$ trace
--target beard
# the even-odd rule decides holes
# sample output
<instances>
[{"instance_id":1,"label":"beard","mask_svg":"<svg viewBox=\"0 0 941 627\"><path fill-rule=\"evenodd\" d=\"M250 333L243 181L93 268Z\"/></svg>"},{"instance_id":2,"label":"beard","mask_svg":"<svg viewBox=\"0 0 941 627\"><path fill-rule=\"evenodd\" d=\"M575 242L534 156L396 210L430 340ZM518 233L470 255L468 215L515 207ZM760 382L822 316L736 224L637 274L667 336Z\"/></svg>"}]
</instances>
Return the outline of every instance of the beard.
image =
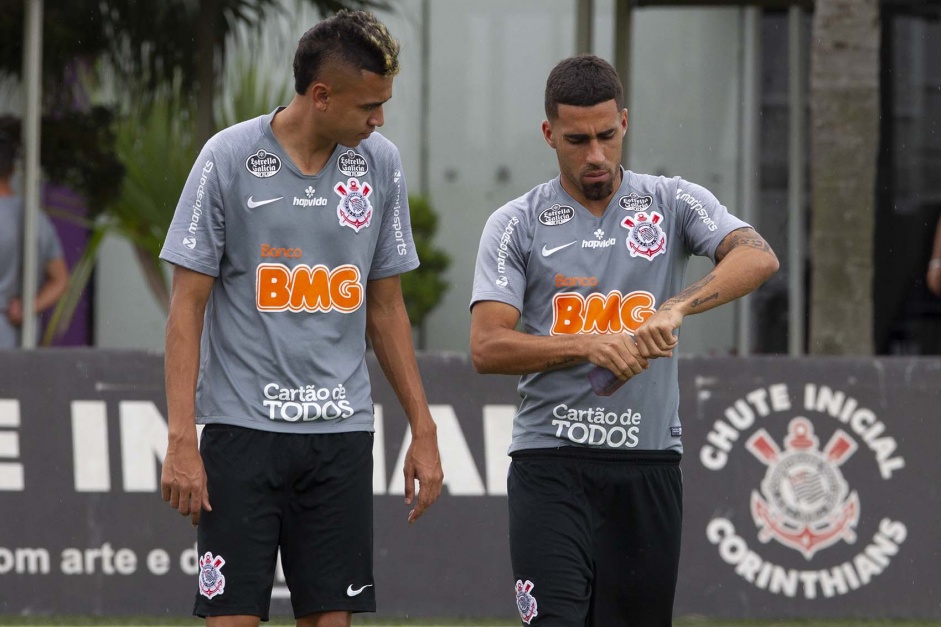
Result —
<instances>
[{"instance_id":1,"label":"beard","mask_svg":"<svg viewBox=\"0 0 941 627\"><path fill-rule=\"evenodd\" d=\"M614 189L614 177L611 177L607 180L582 186L582 192L586 199L593 201L603 200L611 195Z\"/></svg>"}]
</instances>

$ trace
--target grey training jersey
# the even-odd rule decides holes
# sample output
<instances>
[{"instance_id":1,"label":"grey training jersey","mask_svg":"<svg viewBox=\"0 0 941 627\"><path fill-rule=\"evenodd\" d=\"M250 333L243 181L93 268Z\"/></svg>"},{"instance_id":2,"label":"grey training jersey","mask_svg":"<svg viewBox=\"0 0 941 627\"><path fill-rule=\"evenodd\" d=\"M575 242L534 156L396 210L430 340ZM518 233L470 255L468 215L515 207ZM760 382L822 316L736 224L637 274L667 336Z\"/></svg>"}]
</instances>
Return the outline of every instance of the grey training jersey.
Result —
<instances>
[{"instance_id":1,"label":"grey training jersey","mask_svg":"<svg viewBox=\"0 0 941 627\"><path fill-rule=\"evenodd\" d=\"M500 301L520 310L522 331L535 335L606 333L631 333L665 301L681 290L689 257L694 254L713 258L718 245L729 232L748 225L730 214L707 189L678 178L657 177L624 171L622 182L601 218L592 215L563 190L558 177L493 212L483 232L479 248L471 305L480 301ZM511 451L572 445L622 450L673 450L681 452L677 358L652 360L650 368L606 398L592 393L587 376L593 365L589 363L522 376L518 388L522 399L514 424Z\"/></svg>"},{"instance_id":2,"label":"grey training jersey","mask_svg":"<svg viewBox=\"0 0 941 627\"><path fill-rule=\"evenodd\" d=\"M205 316L196 402L198 423L223 423L271 431L303 433L373 431L373 408L365 357L366 281L394 276L419 266L411 234L406 189L398 149L376 132L353 149L339 145L318 175L302 175L272 135L271 122L276 112L228 128L215 136L205 145L186 183L161 253L164 260L216 278Z\"/></svg>"}]
</instances>

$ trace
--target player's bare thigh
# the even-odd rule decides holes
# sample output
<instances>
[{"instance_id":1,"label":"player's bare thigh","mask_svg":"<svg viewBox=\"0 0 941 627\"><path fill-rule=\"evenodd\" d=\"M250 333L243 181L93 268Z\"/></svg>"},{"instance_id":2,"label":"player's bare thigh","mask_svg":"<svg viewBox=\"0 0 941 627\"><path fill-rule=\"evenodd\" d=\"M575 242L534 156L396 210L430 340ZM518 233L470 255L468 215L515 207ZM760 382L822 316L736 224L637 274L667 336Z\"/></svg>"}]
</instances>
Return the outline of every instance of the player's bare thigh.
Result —
<instances>
[{"instance_id":1,"label":"player's bare thigh","mask_svg":"<svg viewBox=\"0 0 941 627\"><path fill-rule=\"evenodd\" d=\"M296 627L351 627L351 612L340 612L330 612L314 614L297 619ZM261 622L258 616L217 616L206 619L206 627L258 627Z\"/></svg>"}]
</instances>

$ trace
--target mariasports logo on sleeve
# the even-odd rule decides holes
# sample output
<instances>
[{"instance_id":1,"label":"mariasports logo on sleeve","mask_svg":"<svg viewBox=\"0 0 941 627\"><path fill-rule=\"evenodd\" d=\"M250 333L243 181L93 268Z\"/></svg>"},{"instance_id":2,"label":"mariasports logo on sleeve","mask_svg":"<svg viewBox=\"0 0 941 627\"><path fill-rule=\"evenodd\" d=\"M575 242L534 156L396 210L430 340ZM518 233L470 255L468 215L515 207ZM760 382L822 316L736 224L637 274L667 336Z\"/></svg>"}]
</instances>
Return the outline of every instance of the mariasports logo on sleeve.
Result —
<instances>
[{"instance_id":1,"label":"mariasports logo on sleeve","mask_svg":"<svg viewBox=\"0 0 941 627\"><path fill-rule=\"evenodd\" d=\"M260 178L267 178L276 175L280 170L282 166L282 161L276 154L260 149L246 159L245 166L248 172L254 176Z\"/></svg>"},{"instance_id":2,"label":"mariasports logo on sleeve","mask_svg":"<svg viewBox=\"0 0 941 627\"><path fill-rule=\"evenodd\" d=\"M221 573L221 569L225 562L224 558L220 556L215 556L210 552L206 552L199 560L199 590L201 594L209 599L224 593L225 585L225 576Z\"/></svg>"},{"instance_id":3,"label":"mariasports logo on sleeve","mask_svg":"<svg viewBox=\"0 0 941 627\"><path fill-rule=\"evenodd\" d=\"M361 155L352 150L348 151L340 155L337 160L337 167L341 173L349 177L363 177L368 171L368 164L365 158Z\"/></svg>"}]
</instances>

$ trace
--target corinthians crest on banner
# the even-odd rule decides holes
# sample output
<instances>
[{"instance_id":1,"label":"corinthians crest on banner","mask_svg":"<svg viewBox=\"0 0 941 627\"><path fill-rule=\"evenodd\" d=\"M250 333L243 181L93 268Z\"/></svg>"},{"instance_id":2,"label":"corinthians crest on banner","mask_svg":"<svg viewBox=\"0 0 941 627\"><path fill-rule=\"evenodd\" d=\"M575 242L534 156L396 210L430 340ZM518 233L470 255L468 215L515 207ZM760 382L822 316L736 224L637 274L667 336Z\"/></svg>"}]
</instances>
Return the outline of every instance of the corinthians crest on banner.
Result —
<instances>
[{"instance_id":1,"label":"corinthians crest on banner","mask_svg":"<svg viewBox=\"0 0 941 627\"><path fill-rule=\"evenodd\" d=\"M739 486L730 501L735 504L731 510L715 510L705 526L706 538L716 548L717 556L748 584L772 594L809 600L849 594L866 586L891 567L908 536L908 526L874 497L874 483L859 480L868 472L877 480L890 481L907 465L887 424L871 409L845 392L815 382L777 383L742 391L721 413L706 436L698 458L704 468L715 473L732 472L724 479ZM816 435L816 431L832 434L824 440ZM864 519L861 504L868 508ZM748 541L757 536L758 544Z\"/></svg>"},{"instance_id":2,"label":"corinthians crest on banner","mask_svg":"<svg viewBox=\"0 0 941 627\"><path fill-rule=\"evenodd\" d=\"M761 493L754 491L751 498L751 513L756 524L760 528L759 539L766 543L772 539L801 552L809 561L818 550L831 546L842 539L849 543L856 542L855 530L861 512L857 492L851 492L838 467L858 449L856 442L842 430L837 429L822 452L811 422L804 418L796 418L790 421L784 449L780 449L765 429L760 429L749 438L745 447L769 468L761 484Z\"/></svg>"}]
</instances>

